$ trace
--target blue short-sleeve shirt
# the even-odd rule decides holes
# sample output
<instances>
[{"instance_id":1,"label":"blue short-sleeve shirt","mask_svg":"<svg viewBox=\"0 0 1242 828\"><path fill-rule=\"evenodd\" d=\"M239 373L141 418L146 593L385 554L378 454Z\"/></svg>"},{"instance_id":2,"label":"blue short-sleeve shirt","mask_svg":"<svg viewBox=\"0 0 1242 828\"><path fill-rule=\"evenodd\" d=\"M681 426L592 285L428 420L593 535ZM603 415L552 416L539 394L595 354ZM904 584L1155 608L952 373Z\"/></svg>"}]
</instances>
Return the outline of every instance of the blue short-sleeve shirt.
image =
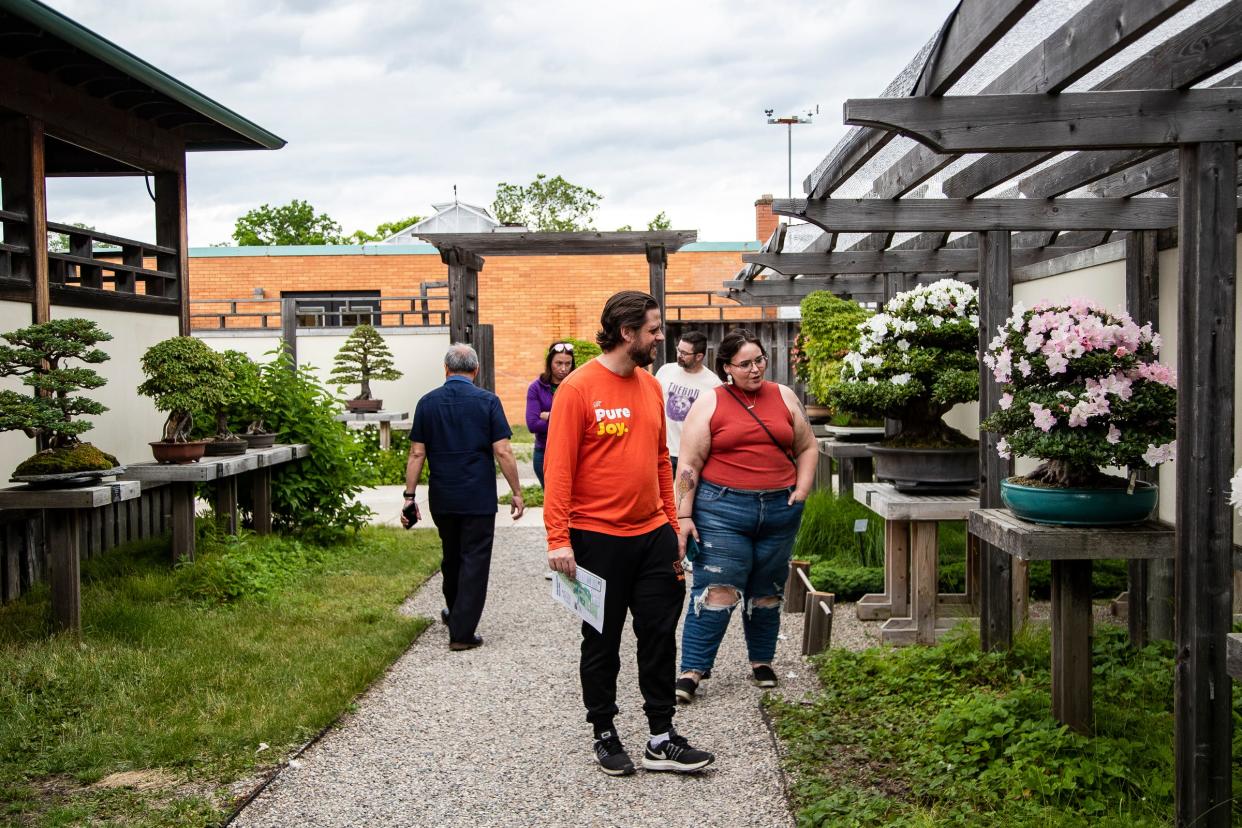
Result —
<instances>
[{"instance_id":1,"label":"blue short-sleeve shirt","mask_svg":"<svg viewBox=\"0 0 1242 828\"><path fill-rule=\"evenodd\" d=\"M493 442L511 437L512 433L499 398L494 394L473 384L467 376L451 375L442 386L424 395L417 404L410 434L411 441L425 444L429 469L429 504L431 513L473 515L495 514L498 510L493 453Z\"/></svg>"}]
</instances>

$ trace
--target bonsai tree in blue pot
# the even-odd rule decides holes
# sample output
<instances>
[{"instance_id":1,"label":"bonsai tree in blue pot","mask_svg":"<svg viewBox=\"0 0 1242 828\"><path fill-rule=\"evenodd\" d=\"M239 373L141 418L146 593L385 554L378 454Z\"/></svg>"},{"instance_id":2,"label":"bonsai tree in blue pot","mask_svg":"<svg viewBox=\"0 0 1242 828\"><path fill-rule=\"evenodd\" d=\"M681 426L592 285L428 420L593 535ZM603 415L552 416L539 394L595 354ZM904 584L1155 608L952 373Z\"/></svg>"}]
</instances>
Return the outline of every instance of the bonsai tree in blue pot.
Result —
<instances>
[{"instance_id":1,"label":"bonsai tree in blue pot","mask_svg":"<svg viewBox=\"0 0 1242 828\"><path fill-rule=\"evenodd\" d=\"M992 341L983 360L1003 389L999 410L981 422L984 429L1002 436L997 448L1002 457L1020 455L1044 461L1033 472L1002 482L1002 498L1017 516L1038 522L1077 525L1109 525L1145 520L1156 506L1156 486L1134 480L1138 469L1153 468L1175 457L1176 380L1172 368L1157 361L1161 342L1149 323L1139 327L1125 312L1109 312L1083 299L1060 305L1041 303L1028 311L1019 303ZM1129 467L1129 478L1105 474L1104 467Z\"/></svg>"}]
</instances>

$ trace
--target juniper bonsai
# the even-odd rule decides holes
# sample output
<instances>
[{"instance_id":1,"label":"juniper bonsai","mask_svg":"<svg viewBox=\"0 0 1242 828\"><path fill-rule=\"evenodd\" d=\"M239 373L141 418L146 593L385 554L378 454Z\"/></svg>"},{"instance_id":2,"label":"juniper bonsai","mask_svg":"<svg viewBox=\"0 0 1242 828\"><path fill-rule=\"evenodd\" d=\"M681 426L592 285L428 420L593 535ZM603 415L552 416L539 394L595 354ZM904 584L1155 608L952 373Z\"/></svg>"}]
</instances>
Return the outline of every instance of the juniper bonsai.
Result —
<instances>
[{"instance_id":1,"label":"juniper bonsai","mask_svg":"<svg viewBox=\"0 0 1242 828\"><path fill-rule=\"evenodd\" d=\"M97 415L109 410L103 404L84 396L74 395L78 390L101 388L107 381L89 367L67 367L67 361L74 360L90 365L108 361L109 355L95 346L113 338L88 319L72 318L41 323L0 335L9 344L0 346L0 376L19 376L23 384L33 389L30 395L11 390L0 391L0 431L21 431L35 440L40 452L17 467L17 475L110 469L118 465L116 458L78 440L78 436L94 427L92 422L74 418L80 414Z\"/></svg>"},{"instance_id":2,"label":"juniper bonsai","mask_svg":"<svg viewBox=\"0 0 1242 828\"><path fill-rule=\"evenodd\" d=\"M195 411L215 411L222 407L228 397L231 375L223 356L199 340L187 335L167 339L150 347L142 357L141 367L148 379L137 388L138 393L152 398L158 410L169 412L163 431L164 442L187 442L193 425Z\"/></svg>"},{"instance_id":3,"label":"juniper bonsai","mask_svg":"<svg viewBox=\"0 0 1242 828\"><path fill-rule=\"evenodd\" d=\"M392 354L382 336L371 325L359 325L345 341L335 358L330 380L343 385L359 383L362 391L354 400L373 400L370 384L371 380L393 381L401 378L402 373L395 368Z\"/></svg>"}]
</instances>

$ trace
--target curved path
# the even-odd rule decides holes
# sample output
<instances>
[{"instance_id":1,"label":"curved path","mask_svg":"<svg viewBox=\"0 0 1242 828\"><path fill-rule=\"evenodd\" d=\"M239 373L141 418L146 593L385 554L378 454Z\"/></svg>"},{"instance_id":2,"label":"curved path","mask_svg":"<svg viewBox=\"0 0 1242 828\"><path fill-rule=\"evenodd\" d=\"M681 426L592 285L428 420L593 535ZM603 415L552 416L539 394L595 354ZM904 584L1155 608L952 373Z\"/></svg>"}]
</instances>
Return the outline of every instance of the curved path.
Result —
<instances>
[{"instance_id":1,"label":"curved path","mask_svg":"<svg viewBox=\"0 0 1242 828\"><path fill-rule=\"evenodd\" d=\"M358 702L358 709L281 774L234 822L239 826L564 826L792 826L776 749L759 707L759 691L749 685L740 625L734 619L712 679L705 682L695 705L679 708L675 726L697 746L717 752L717 763L697 777L640 772L624 779L607 777L595 765L577 681L578 623L549 598L549 582L544 579L544 534L541 528L503 527L497 531L488 602L480 630L487 643L476 651L449 652L446 628L436 622ZM622 647L618 728L633 757L639 758L646 732L634 665L634 640L628 629ZM795 615L777 656L783 694L800 696L812 687L810 671L797 655L801 618ZM442 602L438 575L426 583L403 609L437 619Z\"/></svg>"}]
</instances>

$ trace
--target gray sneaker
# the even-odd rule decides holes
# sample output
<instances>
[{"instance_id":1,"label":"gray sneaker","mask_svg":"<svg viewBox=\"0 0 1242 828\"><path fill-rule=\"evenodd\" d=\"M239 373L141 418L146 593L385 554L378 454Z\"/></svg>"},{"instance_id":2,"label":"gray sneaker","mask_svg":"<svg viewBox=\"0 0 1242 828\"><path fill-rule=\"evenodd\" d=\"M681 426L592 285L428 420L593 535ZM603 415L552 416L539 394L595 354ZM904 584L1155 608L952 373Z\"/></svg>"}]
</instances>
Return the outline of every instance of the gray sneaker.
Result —
<instances>
[{"instance_id":1,"label":"gray sneaker","mask_svg":"<svg viewBox=\"0 0 1242 828\"><path fill-rule=\"evenodd\" d=\"M637 770L614 731L604 731L594 743L594 751L602 771L611 776L624 776L634 774Z\"/></svg>"}]
</instances>

